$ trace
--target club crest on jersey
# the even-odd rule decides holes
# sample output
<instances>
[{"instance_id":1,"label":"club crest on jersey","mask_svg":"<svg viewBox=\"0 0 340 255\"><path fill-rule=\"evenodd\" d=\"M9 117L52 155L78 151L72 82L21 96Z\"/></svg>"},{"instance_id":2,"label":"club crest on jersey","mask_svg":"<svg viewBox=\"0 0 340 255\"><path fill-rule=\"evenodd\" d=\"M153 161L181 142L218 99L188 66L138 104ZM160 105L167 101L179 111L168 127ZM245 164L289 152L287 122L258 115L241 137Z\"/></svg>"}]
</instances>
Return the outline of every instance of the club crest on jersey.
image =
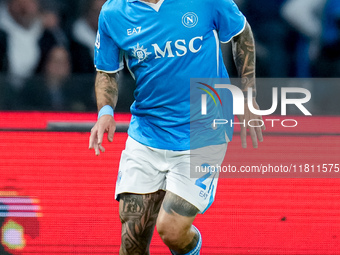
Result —
<instances>
[{"instance_id":1,"label":"club crest on jersey","mask_svg":"<svg viewBox=\"0 0 340 255\"><path fill-rule=\"evenodd\" d=\"M198 16L193 12L189 12L185 14L184 14L182 18L182 23L185 27L190 28L195 27L197 25L198 21Z\"/></svg>"},{"instance_id":2,"label":"club crest on jersey","mask_svg":"<svg viewBox=\"0 0 340 255\"><path fill-rule=\"evenodd\" d=\"M141 46L141 48L138 42L136 47L134 47L132 54L134 57L138 59L138 63L145 61L148 57L148 56L152 54L151 52L147 52L147 48L144 49L144 46Z\"/></svg>"}]
</instances>

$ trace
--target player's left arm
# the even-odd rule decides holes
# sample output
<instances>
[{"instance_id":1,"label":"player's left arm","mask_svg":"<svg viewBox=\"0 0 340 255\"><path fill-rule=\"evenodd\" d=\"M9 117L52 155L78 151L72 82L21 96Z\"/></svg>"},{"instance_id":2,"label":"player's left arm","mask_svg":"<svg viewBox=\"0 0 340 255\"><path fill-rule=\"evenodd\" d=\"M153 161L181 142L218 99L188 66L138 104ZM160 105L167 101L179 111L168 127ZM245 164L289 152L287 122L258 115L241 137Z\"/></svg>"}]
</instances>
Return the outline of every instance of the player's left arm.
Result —
<instances>
[{"instance_id":1,"label":"player's left arm","mask_svg":"<svg viewBox=\"0 0 340 255\"><path fill-rule=\"evenodd\" d=\"M232 39L232 47L234 60L241 82L242 90L245 95L245 110L244 115L239 115L238 117L240 122L245 122L245 126L241 125L241 137L242 147L245 148L247 147L246 137L247 135L247 129L249 129L252 141L253 147L256 148L258 147L258 141L262 142L263 140L262 130L266 128L263 124L262 128L258 127L252 127L248 125L248 121L251 120L262 120L262 116L255 115L248 109L247 99L248 87L253 89L252 99L253 105L255 109L260 109L256 101L256 91L255 68L256 59L255 50L255 43L252 31L250 26L246 20L245 27L243 31ZM252 122L252 126L261 126L262 122L261 123L258 121L258 123Z\"/></svg>"}]
</instances>

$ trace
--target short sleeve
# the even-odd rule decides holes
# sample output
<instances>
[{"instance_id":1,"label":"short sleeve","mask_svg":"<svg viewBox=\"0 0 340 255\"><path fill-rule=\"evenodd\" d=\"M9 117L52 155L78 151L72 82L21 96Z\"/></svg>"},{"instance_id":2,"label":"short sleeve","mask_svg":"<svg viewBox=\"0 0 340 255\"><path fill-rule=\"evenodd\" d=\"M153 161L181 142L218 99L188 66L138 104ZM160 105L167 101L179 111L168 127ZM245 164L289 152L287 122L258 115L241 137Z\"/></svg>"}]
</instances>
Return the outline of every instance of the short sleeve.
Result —
<instances>
[{"instance_id":1,"label":"short sleeve","mask_svg":"<svg viewBox=\"0 0 340 255\"><path fill-rule=\"evenodd\" d=\"M123 56L119 48L108 32L107 25L104 14L105 13L101 12L99 19L97 35L94 50L94 63L97 71L102 71L110 73L114 73L119 71L123 69Z\"/></svg>"},{"instance_id":2,"label":"short sleeve","mask_svg":"<svg viewBox=\"0 0 340 255\"><path fill-rule=\"evenodd\" d=\"M214 0L214 24L219 35L219 38L222 43L226 43L230 41L233 37L241 33L245 29L246 20L244 16L236 5L233 0Z\"/></svg>"}]
</instances>

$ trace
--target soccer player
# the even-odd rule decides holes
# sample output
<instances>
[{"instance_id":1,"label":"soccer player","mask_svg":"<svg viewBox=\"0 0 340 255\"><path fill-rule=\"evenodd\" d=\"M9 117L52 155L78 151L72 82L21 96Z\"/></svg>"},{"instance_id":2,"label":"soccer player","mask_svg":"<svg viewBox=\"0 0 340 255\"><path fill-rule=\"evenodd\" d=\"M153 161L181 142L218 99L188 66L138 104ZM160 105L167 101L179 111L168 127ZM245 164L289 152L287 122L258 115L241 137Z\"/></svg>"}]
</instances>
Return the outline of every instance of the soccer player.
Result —
<instances>
[{"instance_id":1,"label":"soccer player","mask_svg":"<svg viewBox=\"0 0 340 255\"><path fill-rule=\"evenodd\" d=\"M112 142L116 126L113 115L118 93L117 74L123 67L123 56L136 82L135 101L131 107L132 117L125 149L122 153L116 187L116 198L119 202L119 210L122 226L120 254L149 254L149 247L155 226L164 243L168 246L172 254L199 254L202 243L200 232L192 224L197 214L205 212L213 202L216 190L218 175L209 172L197 178L191 178L190 171L192 165L209 166L221 163L226 152L227 144L231 139L232 129L225 126L213 127L209 124L198 130L191 130L192 119L196 117L190 113L190 78L227 78L228 74L223 63L220 44L232 41L234 58L239 75L242 79L242 89L245 93L249 87L255 89L255 47L251 29L245 18L232 0L198 0L194 1L152 0L109 0L104 5L101 11L95 49L95 64L97 71L95 86L97 102L99 113L97 122L91 131L89 146L98 155L104 151L103 143L103 133L108 132L108 140ZM263 139L261 128L241 127L242 147L247 147L246 140L247 128L249 128L254 148ZM216 107L216 116L230 116L232 98L223 103L223 113ZM260 121L261 117L253 115L245 104L245 114L239 117L240 122L250 119ZM210 84L200 83L206 88L213 88ZM258 107L253 93L253 106ZM211 101L208 105L208 110L212 110Z\"/></svg>"}]
</instances>

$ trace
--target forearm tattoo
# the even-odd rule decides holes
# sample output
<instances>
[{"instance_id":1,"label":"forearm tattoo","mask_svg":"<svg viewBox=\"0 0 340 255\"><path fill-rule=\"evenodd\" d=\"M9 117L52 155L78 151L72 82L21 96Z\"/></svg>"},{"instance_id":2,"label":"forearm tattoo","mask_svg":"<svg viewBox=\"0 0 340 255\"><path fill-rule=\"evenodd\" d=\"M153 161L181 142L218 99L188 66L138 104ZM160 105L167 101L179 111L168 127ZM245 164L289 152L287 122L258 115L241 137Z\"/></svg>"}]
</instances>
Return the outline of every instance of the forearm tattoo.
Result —
<instances>
[{"instance_id":1,"label":"forearm tattoo","mask_svg":"<svg viewBox=\"0 0 340 255\"><path fill-rule=\"evenodd\" d=\"M98 110L99 110L105 105L109 105L114 109L117 103L118 97L118 85L116 79L116 74L110 74L102 72L97 72L95 87L97 102Z\"/></svg>"},{"instance_id":2,"label":"forearm tattoo","mask_svg":"<svg viewBox=\"0 0 340 255\"><path fill-rule=\"evenodd\" d=\"M120 202L120 217L122 224L122 232L121 236L122 240L120 254L149 254L149 247L155 226L159 210L165 194L165 191L159 191L155 193L143 195L131 194L122 194Z\"/></svg>"},{"instance_id":3,"label":"forearm tattoo","mask_svg":"<svg viewBox=\"0 0 340 255\"><path fill-rule=\"evenodd\" d=\"M233 38L232 43L233 54L235 63L239 76L241 80L242 91L247 91L249 87L253 88L253 91L256 91L255 78L255 44L252 32L250 27L248 23L247 23L245 28L243 32L239 35Z\"/></svg>"}]
</instances>

